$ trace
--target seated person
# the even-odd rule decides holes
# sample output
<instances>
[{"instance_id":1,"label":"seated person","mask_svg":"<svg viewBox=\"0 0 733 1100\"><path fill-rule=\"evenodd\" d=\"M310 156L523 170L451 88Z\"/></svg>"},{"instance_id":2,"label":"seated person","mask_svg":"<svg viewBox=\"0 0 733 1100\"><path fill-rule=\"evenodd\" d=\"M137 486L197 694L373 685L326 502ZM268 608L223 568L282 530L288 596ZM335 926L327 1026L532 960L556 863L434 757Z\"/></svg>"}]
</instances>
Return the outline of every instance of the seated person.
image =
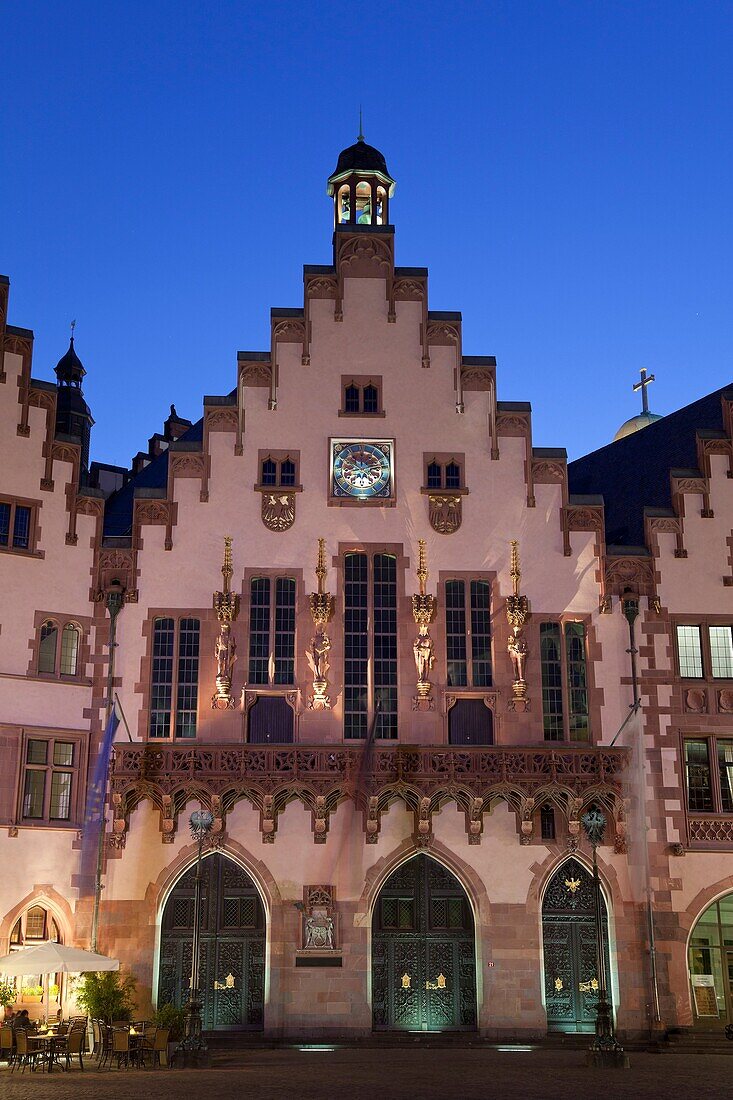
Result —
<instances>
[{"instance_id":1,"label":"seated person","mask_svg":"<svg viewBox=\"0 0 733 1100\"><path fill-rule=\"evenodd\" d=\"M29 1010L23 1009L15 1016L13 1023L13 1031L24 1030L34 1030L35 1026L30 1019L28 1011Z\"/></svg>"}]
</instances>

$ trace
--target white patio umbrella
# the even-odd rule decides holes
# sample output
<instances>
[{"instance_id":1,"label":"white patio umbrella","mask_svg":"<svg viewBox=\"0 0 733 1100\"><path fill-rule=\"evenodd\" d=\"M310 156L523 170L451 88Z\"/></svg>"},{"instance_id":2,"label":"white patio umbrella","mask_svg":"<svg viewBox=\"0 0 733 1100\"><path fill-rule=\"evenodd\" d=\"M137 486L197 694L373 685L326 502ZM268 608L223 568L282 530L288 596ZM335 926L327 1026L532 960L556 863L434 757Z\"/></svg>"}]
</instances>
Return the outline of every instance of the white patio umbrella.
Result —
<instances>
[{"instance_id":1,"label":"white patio umbrella","mask_svg":"<svg viewBox=\"0 0 733 1100\"><path fill-rule=\"evenodd\" d=\"M48 976L57 973L80 973L119 970L119 960L52 941L46 941L39 944L18 950L0 958L0 974L8 976L21 976L31 974L40 974L44 976L46 1014L48 1018Z\"/></svg>"}]
</instances>

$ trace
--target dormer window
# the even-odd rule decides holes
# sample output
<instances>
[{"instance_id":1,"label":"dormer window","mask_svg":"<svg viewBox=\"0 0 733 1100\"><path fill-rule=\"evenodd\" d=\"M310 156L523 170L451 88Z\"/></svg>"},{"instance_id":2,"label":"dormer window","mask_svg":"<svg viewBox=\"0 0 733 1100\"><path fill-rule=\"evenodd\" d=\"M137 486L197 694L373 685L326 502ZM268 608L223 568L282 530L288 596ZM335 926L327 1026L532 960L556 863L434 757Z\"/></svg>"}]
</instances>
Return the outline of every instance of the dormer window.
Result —
<instances>
[{"instance_id":1,"label":"dormer window","mask_svg":"<svg viewBox=\"0 0 733 1100\"><path fill-rule=\"evenodd\" d=\"M339 416L385 416L382 407L382 377L364 377L342 376L342 402Z\"/></svg>"}]
</instances>

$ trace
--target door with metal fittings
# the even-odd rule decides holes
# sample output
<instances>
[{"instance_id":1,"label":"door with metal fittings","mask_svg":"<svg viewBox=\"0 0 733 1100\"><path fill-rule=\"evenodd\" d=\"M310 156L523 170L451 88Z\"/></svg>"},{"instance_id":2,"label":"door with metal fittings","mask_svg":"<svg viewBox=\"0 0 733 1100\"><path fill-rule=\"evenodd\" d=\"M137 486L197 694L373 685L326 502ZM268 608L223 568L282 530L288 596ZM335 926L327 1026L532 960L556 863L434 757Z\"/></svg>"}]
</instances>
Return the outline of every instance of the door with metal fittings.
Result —
<instances>
[{"instance_id":1,"label":"door with metal fittings","mask_svg":"<svg viewBox=\"0 0 733 1100\"><path fill-rule=\"evenodd\" d=\"M217 853L204 859L201 866L202 880L200 980L203 1005L202 1016L204 1030L227 1030L262 1029L264 1013L265 913L259 894L250 876L234 862L221 854ZM195 865L180 878L169 897L163 910L160 955L158 1006L168 1002L182 1006L187 1003L190 985L194 914Z\"/></svg>"},{"instance_id":2,"label":"door with metal fittings","mask_svg":"<svg viewBox=\"0 0 733 1100\"><path fill-rule=\"evenodd\" d=\"M595 1027L598 987L597 944L593 877L580 862L571 858L561 865L548 884L543 903L543 933L545 996L548 1030L573 1033L592 1033ZM606 961L606 980L609 1002L611 995L606 906L601 897Z\"/></svg>"},{"instance_id":3,"label":"door with metal fittings","mask_svg":"<svg viewBox=\"0 0 733 1100\"><path fill-rule=\"evenodd\" d=\"M477 1020L474 920L469 901L462 886L453 874L432 858L421 854L403 864L387 879L376 901L372 922L372 985L373 1021L375 1029L430 1031L475 1029Z\"/></svg>"}]
</instances>

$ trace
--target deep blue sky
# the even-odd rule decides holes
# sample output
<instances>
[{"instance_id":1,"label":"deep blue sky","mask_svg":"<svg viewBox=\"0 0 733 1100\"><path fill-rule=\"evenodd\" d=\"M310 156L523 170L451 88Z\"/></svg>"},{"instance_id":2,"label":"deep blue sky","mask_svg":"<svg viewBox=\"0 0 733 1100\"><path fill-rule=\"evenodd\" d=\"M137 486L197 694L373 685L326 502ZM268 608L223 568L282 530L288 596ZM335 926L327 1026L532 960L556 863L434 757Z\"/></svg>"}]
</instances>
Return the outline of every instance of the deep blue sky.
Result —
<instances>
[{"instance_id":1,"label":"deep blue sky","mask_svg":"<svg viewBox=\"0 0 733 1100\"><path fill-rule=\"evenodd\" d=\"M3 6L2 139L0 143L0 270L11 277L11 323L35 329L34 375L46 379L67 345L69 320L77 318L77 349L89 373L85 392L95 415L92 456L123 464L161 424L173 400L182 416L199 417L203 393L226 393L234 386L237 349L269 348L269 306L302 305L302 264L331 261L331 212L324 185L340 149L355 140L361 100L367 140L383 150L398 187L392 207L399 264L430 266L430 308L463 310L465 353L497 355L500 399L532 401L535 445L566 446L572 458L604 444L638 405L630 388L642 365L658 375L650 393L652 409L666 413L733 379L732 231L733 4L704 2L466 3L169 2L24 2Z\"/></svg>"}]
</instances>

